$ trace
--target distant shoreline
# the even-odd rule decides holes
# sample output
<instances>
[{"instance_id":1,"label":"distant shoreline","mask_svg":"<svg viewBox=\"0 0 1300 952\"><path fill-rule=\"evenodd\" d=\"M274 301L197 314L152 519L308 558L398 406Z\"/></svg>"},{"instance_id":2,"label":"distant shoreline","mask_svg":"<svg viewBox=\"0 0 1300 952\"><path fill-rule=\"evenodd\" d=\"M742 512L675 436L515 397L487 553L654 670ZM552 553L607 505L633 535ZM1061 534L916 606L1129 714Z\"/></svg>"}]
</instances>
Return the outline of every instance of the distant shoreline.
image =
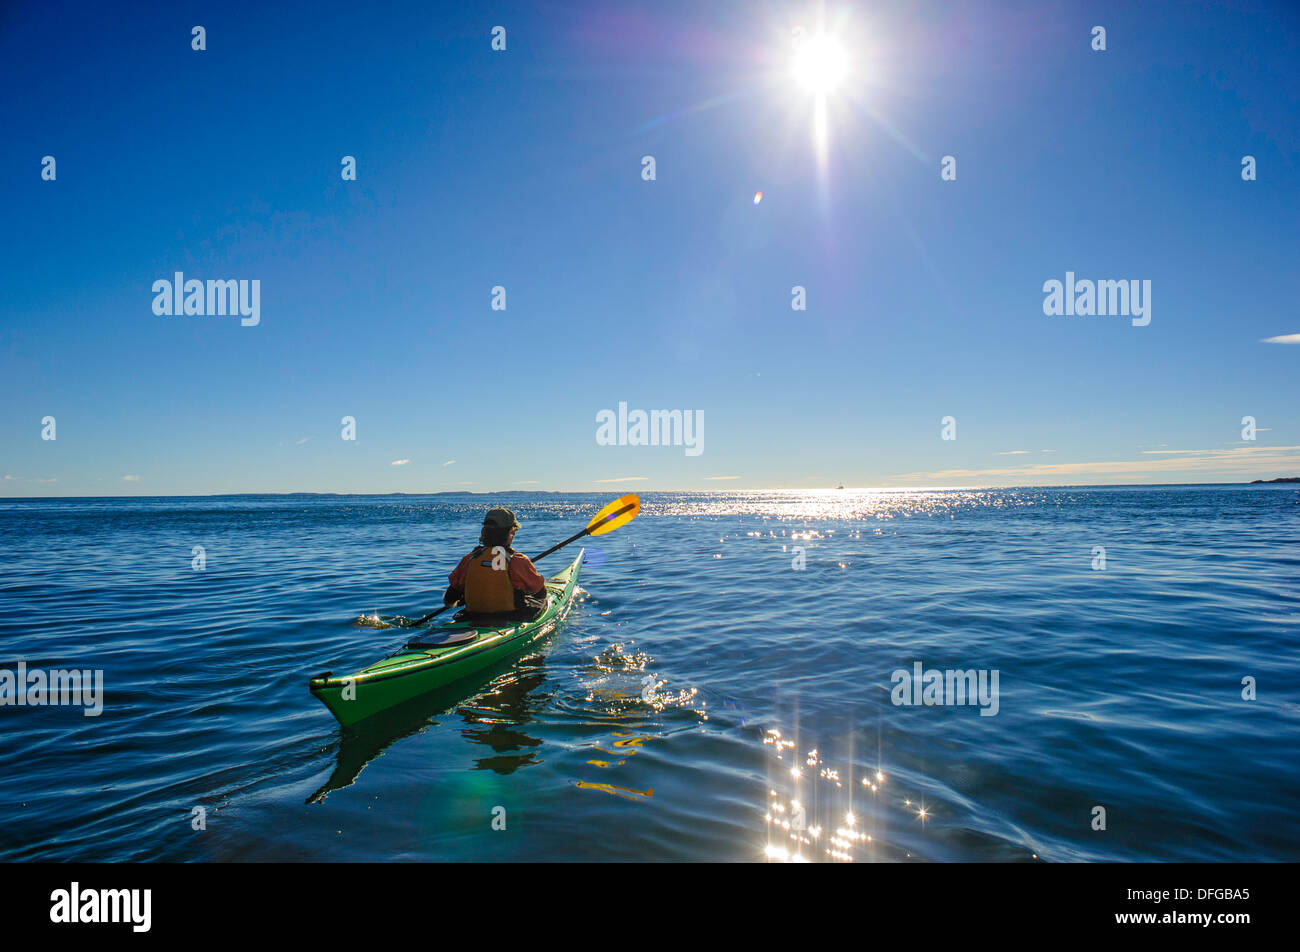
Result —
<instances>
[{"instance_id":1,"label":"distant shoreline","mask_svg":"<svg viewBox=\"0 0 1300 952\"><path fill-rule=\"evenodd\" d=\"M795 493L849 493L857 491L886 492L965 492L1072 489L1077 490L1235 486L1282 484L1300 484L1300 477L1289 476L1241 482L1187 483L1083 484L1021 485L1012 486L930 487L851 487L844 489L829 487L716 490L680 489L640 490L641 494L735 494L780 492ZM246 492L195 494L68 496L0 496L0 501L21 501L141 499L308 498L379 497L406 497L415 498L465 496L472 497L501 496L607 495L618 490L522 490L504 489L492 491L437 491L425 493L397 492Z\"/></svg>"}]
</instances>

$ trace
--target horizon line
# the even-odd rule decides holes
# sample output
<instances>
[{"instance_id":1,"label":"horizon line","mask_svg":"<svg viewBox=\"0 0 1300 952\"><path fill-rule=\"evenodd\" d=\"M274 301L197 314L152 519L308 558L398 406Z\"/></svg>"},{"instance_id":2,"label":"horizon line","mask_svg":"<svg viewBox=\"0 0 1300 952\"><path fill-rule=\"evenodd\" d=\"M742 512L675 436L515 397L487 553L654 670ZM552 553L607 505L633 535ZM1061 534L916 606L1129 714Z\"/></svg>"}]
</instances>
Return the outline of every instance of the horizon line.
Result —
<instances>
[{"instance_id":1,"label":"horizon line","mask_svg":"<svg viewBox=\"0 0 1300 952\"><path fill-rule=\"evenodd\" d=\"M1090 489L1147 487L1238 486L1300 482L1300 475L1235 482L1104 483L1096 484L1081 483L945 486L877 486L843 487L828 486L793 488L771 487L744 489L646 489L644 493L693 493L726 494L776 492L916 492L1033 489ZM425 492L390 491L282 491L146 494L36 496L0 496L0 501L24 501L33 500L213 498L259 496L359 496L518 495L573 495L580 494L607 495L610 490L542 490L504 489L487 491L457 490L441 490Z\"/></svg>"}]
</instances>

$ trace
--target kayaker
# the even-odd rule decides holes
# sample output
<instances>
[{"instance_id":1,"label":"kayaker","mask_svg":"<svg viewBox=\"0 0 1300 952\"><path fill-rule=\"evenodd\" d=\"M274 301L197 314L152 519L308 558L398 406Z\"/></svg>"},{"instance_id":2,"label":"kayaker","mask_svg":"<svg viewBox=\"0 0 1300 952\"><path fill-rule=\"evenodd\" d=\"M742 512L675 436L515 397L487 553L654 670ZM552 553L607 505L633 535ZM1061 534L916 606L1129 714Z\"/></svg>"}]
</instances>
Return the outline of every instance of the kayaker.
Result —
<instances>
[{"instance_id":1,"label":"kayaker","mask_svg":"<svg viewBox=\"0 0 1300 952\"><path fill-rule=\"evenodd\" d=\"M511 547L520 524L512 511L506 508L493 508L485 515L479 546L464 557L449 576L450 584L444 595L444 604L452 605L464 602L466 609L465 616L473 623L501 620L522 621L531 620L545 610L547 601L544 579L528 557Z\"/></svg>"}]
</instances>

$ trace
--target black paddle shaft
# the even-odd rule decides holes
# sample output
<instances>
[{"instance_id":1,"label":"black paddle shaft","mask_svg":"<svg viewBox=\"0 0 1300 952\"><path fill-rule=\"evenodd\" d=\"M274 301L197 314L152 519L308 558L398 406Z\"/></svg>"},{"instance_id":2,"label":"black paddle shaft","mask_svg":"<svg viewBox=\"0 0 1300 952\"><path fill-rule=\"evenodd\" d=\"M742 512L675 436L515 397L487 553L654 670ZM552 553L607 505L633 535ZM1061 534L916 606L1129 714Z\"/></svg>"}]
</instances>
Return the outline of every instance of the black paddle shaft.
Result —
<instances>
[{"instance_id":1,"label":"black paddle shaft","mask_svg":"<svg viewBox=\"0 0 1300 952\"><path fill-rule=\"evenodd\" d=\"M589 534L590 529L584 529L578 533L548 549L537 556L533 557L532 561L535 562L548 555Z\"/></svg>"}]
</instances>

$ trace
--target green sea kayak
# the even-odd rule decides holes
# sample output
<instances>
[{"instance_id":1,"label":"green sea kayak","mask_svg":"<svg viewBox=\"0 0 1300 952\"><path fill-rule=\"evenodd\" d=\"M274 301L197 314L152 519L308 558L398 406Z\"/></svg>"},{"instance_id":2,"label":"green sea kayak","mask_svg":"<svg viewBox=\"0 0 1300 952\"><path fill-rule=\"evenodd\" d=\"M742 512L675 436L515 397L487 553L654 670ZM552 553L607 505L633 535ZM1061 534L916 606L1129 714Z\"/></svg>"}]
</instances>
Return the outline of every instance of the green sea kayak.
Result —
<instances>
[{"instance_id":1,"label":"green sea kayak","mask_svg":"<svg viewBox=\"0 0 1300 952\"><path fill-rule=\"evenodd\" d=\"M545 611L532 622L513 622L501 627L454 623L420 631L397 653L350 675L335 677L331 671L310 680L309 687L345 727L422 694L448 686L499 661L505 660L556 629L568 612L577 583L583 552L579 552L573 562L546 582L549 602Z\"/></svg>"}]
</instances>

